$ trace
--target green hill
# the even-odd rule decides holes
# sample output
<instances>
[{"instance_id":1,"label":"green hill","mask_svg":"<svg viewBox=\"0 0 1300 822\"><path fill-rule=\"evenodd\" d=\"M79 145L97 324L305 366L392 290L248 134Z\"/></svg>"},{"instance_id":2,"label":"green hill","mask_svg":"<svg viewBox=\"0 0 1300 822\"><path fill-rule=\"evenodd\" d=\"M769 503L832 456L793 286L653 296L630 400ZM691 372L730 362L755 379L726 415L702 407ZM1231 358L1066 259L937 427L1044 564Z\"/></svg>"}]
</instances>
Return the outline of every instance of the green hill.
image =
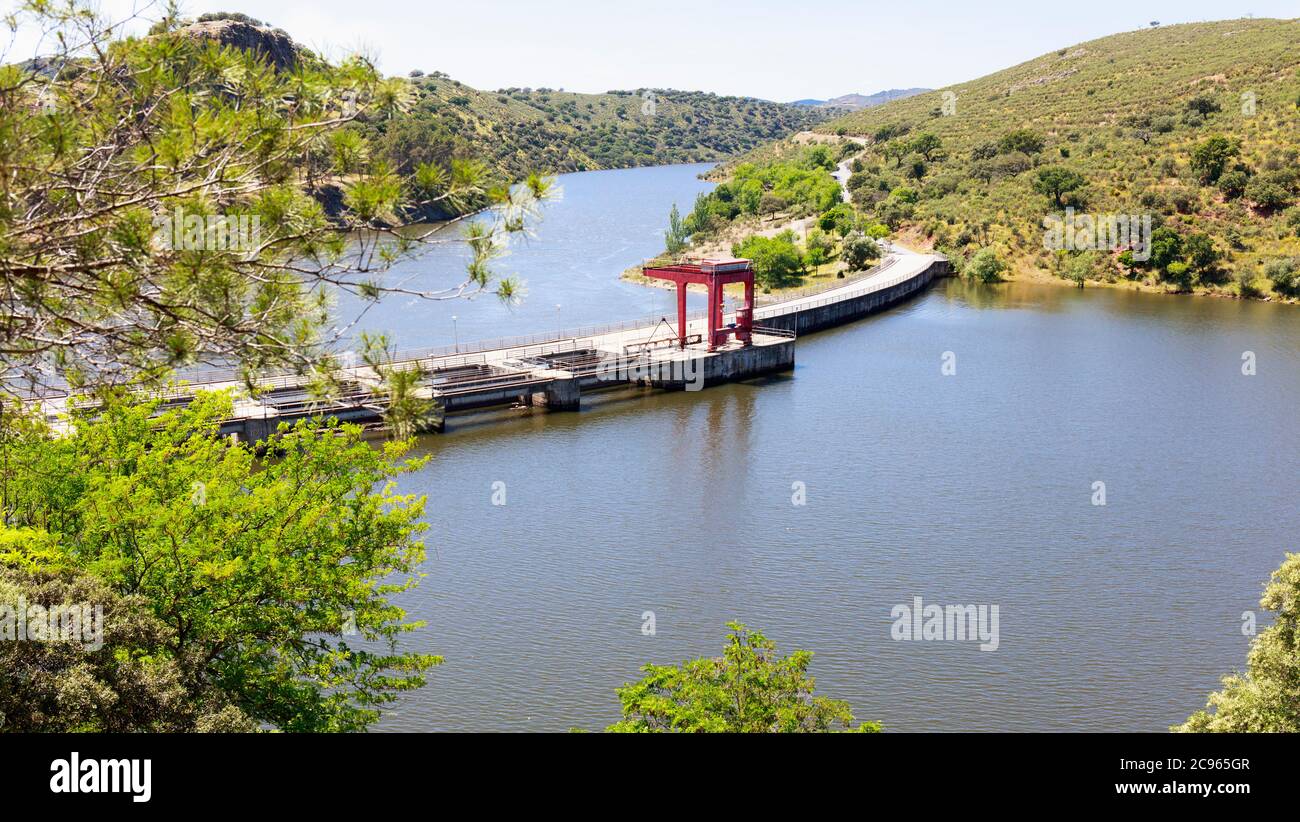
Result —
<instances>
[{"instance_id":1,"label":"green hill","mask_svg":"<svg viewBox=\"0 0 1300 822\"><path fill-rule=\"evenodd\" d=\"M838 112L746 98L664 89L585 94L546 89L505 89L490 92L474 89L440 73L412 78L413 96L404 115L368 124L388 158L404 168L416 161L441 160L456 153L475 156L514 176L530 170L557 172L720 160L819 123Z\"/></svg>"},{"instance_id":2,"label":"green hill","mask_svg":"<svg viewBox=\"0 0 1300 822\"><path fill-rule=\"evenodd\" d=\"M546 89L477 90L440 73L413 72L411 77L390 83L394 101L383 113L365 112L349 127L363 133L371 147L365 161L385 160L405 175L424 162L447 168L453 158L483 161L499 180L515 180L532 171L547 173L722 160L821 123L846 109L816 108L698 92L658 89L585 94ZM259 52L279 70L290 70L297 61L315 59L313 52L294 42L290 34L240 13L214 12L195 19L168 19L155 26L152 33L174 30L184 36L215 41L221 45Z\"/></svg>"},{"instance_id":3,"label":"green hill","mask_svg":"<svg viewBox=\"0 0 1300 822\"><path fill-rule=\"evenodd\" d=\"M976 80L856 112L818 126L817 131L859 140L866 146L854 162L850 186L855 206L917 242L950 252L960 264L987 246L1019 276L1048 273L1074 280L1132 281L1160 289L1214 291L1228 294L1296 296L1300 289L1300 172L1300 21L1235 20L1173 26L1118 34L1066 48ZM1151 215L1155 237L1150 261L1132 263L1116 249L1046 249L1044 218L1068 207L1082 213ZM789 141L754 153L765 161L791 148Z\"/></svg>"}]
</instances>

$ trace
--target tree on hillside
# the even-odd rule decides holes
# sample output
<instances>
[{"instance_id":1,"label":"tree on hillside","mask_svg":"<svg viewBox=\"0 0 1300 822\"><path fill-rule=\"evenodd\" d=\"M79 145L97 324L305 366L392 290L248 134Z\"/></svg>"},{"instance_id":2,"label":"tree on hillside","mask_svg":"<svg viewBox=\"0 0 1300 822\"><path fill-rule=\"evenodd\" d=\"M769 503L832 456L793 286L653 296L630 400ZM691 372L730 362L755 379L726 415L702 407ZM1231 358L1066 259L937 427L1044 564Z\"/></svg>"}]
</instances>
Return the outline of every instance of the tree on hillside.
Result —
<instances>
[{"instance_id":1,"label":"tree on hillside","mask_svg":"<svg viewBox=\"0 0 1300 822\"><path fill-rule=\"evenodd\" d=\"M1270 281L1274 290L1281 295L1289 297L1300 297L1300 257L1285 257L1269 261L1266 265L1264 271L1265 275Z\"/></svg>"},{"instance_id":2,"label":"tree on hillside","mask_svg":"<svg viewBox=\"0 0 1300 822\"><path fill-rule=\"evenodd\" d=\"M1052 198L1055 205L1059 208L1064 208L1063 198L1065 194L1078 190L1086 184L1086 180L1081 174L1074 170L1058 166L1052 166L1039 170L1033 185L1035 190Z\"/></svg>"},{"instance_id":3,"label":"tree on hillside","mask_svg":"<svg viewBox=\"0 0 1300 822\"><path fill-rule=\"evenodd\" d=\"M1208 282L1216 279L1217 267L1221 255L1210 236L1204 233L1196 233L1188 236L1184 244L1184 253L1191 270L1203 281Z\"/></svg>"},{"instance_id":4,"label":"tree on hillside","mask_svg":"<svg viewBox=\"0 0 1300 822\"><path fill-rule=\"evenodd\" d=\"M1295 198L1291 191L1284 185L1271 178L1263 176L1257 176L1250 181L1245 190L1244 196L1258 208L1267 211L1274 211L1286 207L1294 202Z\"/></svg>"},{"instance_id":5,"label":"tree on hillside","mask_svg":"<svg viewBox=\"0 0 1300 822\"><path fill-rule=\"evenodd\" d=\"M921 155L928 162L932 162L937 154L942 149L942 141L936 134L928 133L922 133L913 138L908 147L910 151Z\"/></svg>"},{"instance_id":6,"label":"tree on hillside","mask_svg":"<svg viewBox=\"0 0 1300 822\"><path fill-rule=\"evenodd\" d=\"M648 732L791 733L848 731L879 732L879 723L864 722L854 727L855 720L848 703L814 695L815 681L806 675L813 653L798 650L786 657L777 657L775 644L760 632L748 629L743 623L731 622L723 657L689 660L678 666L644 665L645 678L618 689L624 718L607 729L612 732L644 733Z\"/></svg>"},{"instance_id":7,"label":"tree on hillside","mask_svg":"<svg viewBox=\"0 0 1300 822\"><path fill-rule=\"evenodd\" d=\"M1002 153L1020 152L1029 155L1042 151L1045 145L1044 137L1031 130L1025 129L1018 129L1005 135L999 140L998 147Z\"/></svg>"},{"instance_id":8,"label":"tree on hillside","mask_svg":"<svg viewBox=\"0 0 1300 822\"><path fill-rule=\"evenodd\" d=\"M1199 173L1201 181L1206 184L1213 184L1218 181L1229 161L1238 154L1239 149L1237 141L1218 134L1198 144L1193 150L1191 156L1191 167Z\"/></svg>"},{"instance_id":9,"label":"tree on hillside","mask_svg":"<svg viewBox=\"0 0 1300 822\"><path fill-rule=\"evenodd\" d=\"M1251 642L1245 673L1226 676L1222 679L1223 689L1210 694L1206 708L1191 715L1186 722L1171 729L1186 732L1254 732L1291 733L1300 732L1300 554L1287 554L1283 563L1274 573L1259 603L1261 608L1275 613L1274 621Z\"/></svg>"},{"instance_id":10,"label":"tree on hillside","mask_svg":"<svg viewBox=\"0 0 1300 822\"><path fill-rule=\"evenodd\" d=\"M389 117L404 104L406 80L384 80L367 60L356 57L334 64L298 48L275 64L263 53L223 46L181 26L143 39L114 40L114 25L74 0L68 4L28 3L13 19L21 30L41 30L57 50L31 63L0 67L0 165L5 181L6 207L0 210L0 341L6 390L19 378L34 384L99 384L162 379L176 368L198 362L241 366L251 373L274 366L306 370L324 361L332 335L329 294L346 290L369 300L396 292L436 300L489 291L510 300L517 284L494 276L488 264L493 244L477 244L462 282L427 292L384 280L383 273L395 260L448 235L398 230L411 209L442 204L463 207L498 204L497 238L523 229L551 188L538 176L510 190L490 182L481 164L420 165L406 178L364 145L352 125L366 119Z\"/></svg>"},{"instance_id":11,"label":"tree on hillside","mask_svg":"<svg viewBox=\"0 0 1300 822\"><path fill-rule=\"evenodd\" d=\"M1171 265L1180 261L1183 255L1183 238L1173 229L1166 227L1160 227L1153 231L1150 241L1149 258L1146 264L1158 271L1164 271Z\"/></svg>"}]
</instances>

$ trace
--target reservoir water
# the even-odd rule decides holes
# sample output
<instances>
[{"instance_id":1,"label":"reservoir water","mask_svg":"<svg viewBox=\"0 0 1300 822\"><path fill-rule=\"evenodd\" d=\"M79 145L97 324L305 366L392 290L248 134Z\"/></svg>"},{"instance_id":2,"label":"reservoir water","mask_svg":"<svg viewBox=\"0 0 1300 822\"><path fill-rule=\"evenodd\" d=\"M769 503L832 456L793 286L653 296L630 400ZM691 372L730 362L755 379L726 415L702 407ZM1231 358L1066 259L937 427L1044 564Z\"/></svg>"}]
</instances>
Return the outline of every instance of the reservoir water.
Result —
<instances>
[{"instance_id":1,"label":"reservoir water","mask_svg":"<svg viewBox=\"0 0 1300 822\"><path fill-rule=\"evenodd\" d=\"M429 496L426 579L400 602L427 624L404 644L446 657L425 688L401 696L378 730L597 730L618 717L617 685L638 678L638 666L720 653L727 620L762 628L784 650L811 649L818 693L849 701L858 718L882 720L887 730L1163 731L1200 707L1222 674L1245 666L1244 612L1257 610L1261 588L1300 534L1300 312L1295 306L1010 283L986 287L942 280L921 296L875 318L798 340L796 369L786 376L698 392L585 398L582 412L453 421L448 433L420 441L433 461L401 486ZM531 288L526 303L506 318L489 302L380 307L366 322L397 332L401 345L441 344L449 314L464 318L460 340L549 329L558 303L565 326L667 311L666 295L616 282L618 271L657 251L668 206L686 208L701 189L697 166L566 175L564 202L549 211L530 247L509 259ZM891 611L916 597L927 603L999 606L999 647L983 652L976 641L896 641ZM1256 374L1242 374L1243 353L1253 352ZM806 489L806 505L792 504L797 482ZM647 611L654 614L655 633L643 634Z\"/></svg>"}]
</instances>

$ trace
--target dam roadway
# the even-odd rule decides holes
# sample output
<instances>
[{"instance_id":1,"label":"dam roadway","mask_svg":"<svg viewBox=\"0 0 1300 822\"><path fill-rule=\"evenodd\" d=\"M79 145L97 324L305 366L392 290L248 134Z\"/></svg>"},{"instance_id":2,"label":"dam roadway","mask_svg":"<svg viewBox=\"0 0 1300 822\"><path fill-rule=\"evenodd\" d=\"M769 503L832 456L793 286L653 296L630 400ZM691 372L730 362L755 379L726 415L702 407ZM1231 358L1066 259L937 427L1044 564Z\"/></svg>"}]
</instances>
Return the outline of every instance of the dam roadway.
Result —
<instances>
[{"instance_id":1,"label":"dam roadway","mask_svg":"<svg viewBox=\"0 0 1300 822\"><path fill-rule=\"evenodd\" d=\"M786 297L754 308L752 344L746 346L732 340L710 352L702 339L707 321L703 311L687 316L686 347L679 347L676 329L668 318L649 318L547 334L463 343L454 346L398 352L389 365L395 369L419 369L423 375L415 394L437 402L441 410L440 430L451 415L495 407L543 407L553 411L578 410L583 392L638 385L674 390L690 390L792 369L797 336L857 320L912 296L949 271L946 258L893 247L877 266L836 286ZM259 381L257 395L251 397L234 372L201 372L187 375L181 385L161 395L165 408L185 404L199 391L235 390L234 415L222 425L222 433L247 441L261 441L283 423L320 415L366 424L381 422L387 404L380 377L370 366L343 367L336 376L344 390L324 401L312 396L302 375L271 376ZM42 401L43 413L51 420L63 417L67 399L50 397Z\"/></svg>"}]
</instances>

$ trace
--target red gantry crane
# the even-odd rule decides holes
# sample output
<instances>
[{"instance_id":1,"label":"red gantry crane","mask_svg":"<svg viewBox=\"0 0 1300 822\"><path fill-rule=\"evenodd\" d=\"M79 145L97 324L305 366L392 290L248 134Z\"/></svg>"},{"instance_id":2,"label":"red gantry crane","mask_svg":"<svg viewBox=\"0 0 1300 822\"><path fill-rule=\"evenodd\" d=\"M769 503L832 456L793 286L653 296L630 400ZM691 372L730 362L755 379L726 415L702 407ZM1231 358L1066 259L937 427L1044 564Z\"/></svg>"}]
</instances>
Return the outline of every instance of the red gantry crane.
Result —
<instances>
[{"instance_id":1,"label":"red gantry crane","mask_svg":"<svg viewBox=\"0 0 1300 822\"><path fill-rule=\"evenodd\" d=\"M677 286L678 332L679 347L686 348L686 288L688 284L702 284L707 287L708 313L707 343L709 351L713 351L731 336L746 346L751 345L754 296L754 276L751 262L746 259L718 259L656 267L645 267L643 273L648 277L673 281ZM730 326L724 326L724 286L730 283L744 283L744 303L736 312L736 322Z\"/></svg>"}]
</instances>

